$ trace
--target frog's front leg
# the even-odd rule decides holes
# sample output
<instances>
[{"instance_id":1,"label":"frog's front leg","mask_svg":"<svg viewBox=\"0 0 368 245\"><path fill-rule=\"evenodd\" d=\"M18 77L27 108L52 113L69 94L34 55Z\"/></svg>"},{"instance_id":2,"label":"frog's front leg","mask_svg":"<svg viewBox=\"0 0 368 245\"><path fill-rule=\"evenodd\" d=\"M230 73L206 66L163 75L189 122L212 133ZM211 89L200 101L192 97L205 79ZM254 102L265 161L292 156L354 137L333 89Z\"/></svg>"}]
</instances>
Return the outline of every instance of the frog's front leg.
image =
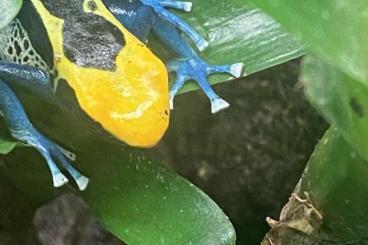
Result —
<instances>
[{"instance_id":1,"label":"frog's front leg","mask_svg":"<svg viewBox=\"0 0 368 245\"><path fill-rule=\"evenodd\" d=\"M154 35L163 43L177 56L177 59L168 63L169 71L176 72L176 79L170 91L170 105L173 109L173 100L175 96L187 80L195 80L211 101L211 112L215 113L228 107L230 103L228 103L217 95L210 85L208 80L208 76L215 73L227 73L237 78L243 74L243 63L237 63L230 65L223 65L219 66L215 65L211 65L204 61L189 45L176 29L175 27L161 18L157 18L154 23L153 30Z\"/></svg>"},{"instance_id":2,"label":"frog's front leg","mask_svg":"<svg viewBox=\"0 0 368 245\"><path fill-rule=\"evenodd\" d=\"M211 101L211 112L215 113L230 106L227 102L219 97L211 87L207 78L210 74L217 73L228 73L236 77L240 77L243 72L243 63L238 63L230 65L218 66L211 65L205 62L191 47L178 31L175 25L156 13L152 7L143 4L139 2L135 2L131 3L127 1L104 0L110 10L125 27L143 42L146 42L146 38L151 32L161 41L162 45L169 49L178 58L168 64L169 71L177 73L177 79L170 91L170 104L173 109L173 99L177 93L187 80L195 80L204 91ZM153 0L151 4L158 1Z\"/></svg>"},{"instance_id":3,"label":"frog's front leg","mask_svg":"<svg viewBox=\"0 0 368 245\"><path fill-rule=\"evenodd\" d=\"M73 158L72 154L56 144L39 132L32 124L28 118L20 102L12 90L7 83L11 83L16 80L25 82L25 84L33 78L34 84L37 84L42 87L45 81L45 74L41 71L37 72L35 68L14 64L7 64L4 62L0 62L0 108L1 114L4 118L7 126L12 136L18 140L26 143L39 151L46 161L52 175L53 184L55 187L59 187L67 183L68 180L62 173L55 162L55 160L59 161L75 180L80 190L84 190L88 184L88 178L80 174L69 162L67 158ZM31 88L32 84L27 83L26 87Z\"/></svg>"}]
</instances>

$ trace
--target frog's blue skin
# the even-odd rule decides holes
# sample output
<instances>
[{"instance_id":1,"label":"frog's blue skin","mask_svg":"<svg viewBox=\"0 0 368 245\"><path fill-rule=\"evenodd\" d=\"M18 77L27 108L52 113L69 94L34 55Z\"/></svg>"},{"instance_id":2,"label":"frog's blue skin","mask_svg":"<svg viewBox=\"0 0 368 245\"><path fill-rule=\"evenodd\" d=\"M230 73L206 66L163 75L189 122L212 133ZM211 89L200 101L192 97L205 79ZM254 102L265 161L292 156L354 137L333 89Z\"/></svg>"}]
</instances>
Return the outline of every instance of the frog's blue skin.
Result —
<instances>
[{"instance_id":1,"label":"frog's blue skin","mask_svg":"<svg viewBox=\"0 0 368 245\"><path fill-rule=\"evenodd\" d=\"M176 80L170 90L170 106L173 110L173 99L185 82L189 80L195 80L211 101L211 112L215 113L230 106L227 102L219 97L211 87L207 79L208 75L215 73L228 73L236 77L241 77L243 70L243 63L237 63L232 65L214 66L204 62L177 30L177 27L184 31L195 40L200 40L199 35L192 31L190 27L186 28L180 28L183 26L189 26L185 22L177 17L173 18L173 14L168 15L168 11L164 7L176 8L182 10L191 10L191 5L186 2L175 1L143 0L139 1L103 0L110 10L126 28L143 42L147 41L151 34L154 36L178 58L167 64L169 72L176 72Z\"/></svg>"},{"instance_id":2,"label":"frog's blue skin","mask_svg":"<svg viewBox=\"0 0 368 245\"><path fill-rule=\"evenodd\" d=\"M54 187L59 187L67 183L68 180L62 173L53 159L57 159L73 178L76 182L80 190L85 190L89 182L88 178L79 173L70 163L69 160L75 160L74 154L62 148L36 130L29 120L20 102L7 83L14 83L28 89L43 95L47 97L52 95L50 83L50 78L48 74L34 67L16 64L0 61L0 111L4 118L5 122L13 137L37 149L45 159L52 175Z\"/></svg>"},{"instance_id":3,"label":"frog's blue skin","mask_svg":"<svg viewBox=\"0 0 368 245\"><path fill-rule=\"evenodd\" d=\"M131 32L143 42L147 42L151 34L157 38L178 57L167 64L169 71L176 72L177 78L170 91L170 104L172 109L174 97L187 80L196 80L211 101L212 114L229 106L227 102L219 97L210 86L207 79L208 75L215 73L228 73L236 77L241 76L243 67L241 63L230 65L216 66L210 65L203 61L185 40L177 29L179 29L193 39L199 51L207 46L206 41L181 19L167 11L165 7L187 11L191 11L191 3L167 0L163 1L155 0L104 0L105 4L121 23ZM58 187L63 185L69 181L62 173L56 164L55 160L61 163L63 167L74 179L80 190L86 189L89 180L75 169L70 162L75 159L74 154L64 149L37 131L28 118L21 104L10 87L15 84L33 92L40 94L44 97L53 98L52 80L50 74L32 66L17 64L8 61L0 60L0 113L3 117L13 137L30 145L37 149L45 159L51 172L54 186ZM1 21L2 26L6 25Z\"/></svg>"}]
</instances>

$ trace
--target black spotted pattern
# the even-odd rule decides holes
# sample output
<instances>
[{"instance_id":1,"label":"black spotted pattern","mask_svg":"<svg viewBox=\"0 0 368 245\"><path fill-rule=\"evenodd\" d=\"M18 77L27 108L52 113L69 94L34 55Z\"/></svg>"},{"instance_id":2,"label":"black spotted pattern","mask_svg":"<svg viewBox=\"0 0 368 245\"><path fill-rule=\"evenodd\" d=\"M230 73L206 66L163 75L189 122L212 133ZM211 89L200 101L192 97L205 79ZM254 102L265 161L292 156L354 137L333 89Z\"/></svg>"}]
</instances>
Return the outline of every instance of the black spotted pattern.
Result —
<instances>
[{"instance_id":1,"label":"black spotted pattern","mask_svg":"<svg viewBox=\"0 0 368 245\"><path fill-rule=\"evenodd\" d=\"M7 26L1 29L0 30L0 60L6 61L14 63L33 66L51 74L52 74L52 69L45 60L35 49L31 41L29 36L19 19L15 19Z\"/></svg>"}]
</instances>

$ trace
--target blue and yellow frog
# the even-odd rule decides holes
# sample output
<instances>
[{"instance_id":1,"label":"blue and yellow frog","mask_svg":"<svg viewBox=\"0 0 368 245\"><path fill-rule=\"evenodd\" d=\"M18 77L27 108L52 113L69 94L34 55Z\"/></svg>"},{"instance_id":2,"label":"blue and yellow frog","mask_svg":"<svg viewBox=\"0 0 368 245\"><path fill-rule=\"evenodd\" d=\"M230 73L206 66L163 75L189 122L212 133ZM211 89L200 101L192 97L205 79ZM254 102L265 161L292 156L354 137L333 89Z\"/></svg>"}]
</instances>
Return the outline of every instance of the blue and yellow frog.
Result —
<instances>
[{"instance_id":1,"label":"blue and yellow frog","mask_svg":"<svg viewBox=\"0 0 368 245\"><path fill-rule=\"evenodd\" d=\"M13 90L14 84L35 93L54 95L60 83L67 83L74 93L80 107L87 115L120 140L132 146L141 147L150 147L156 144L166 131L169 121L169 112L173 107L173 98L187 80L195 80L210 99L212 114L229 106L227 102L219 97L209 85L207 78L211 73L228 73L236 77L241 76L243 67L241 63L219 66L209 65L199 57L197 53L182 36L183 33L192 39L198 50L203 50L209 43L186 23L167 9L173 8L189 12L193 6L191 2L161 0L23 0L0 0L0 111L13 137L30 145L39 151L46 161L51 172L54 187L60 187L69 181L58 167L58 162L73 177L80 190L84 190L88 184L88 178L77 171L70 162L74 157L72 153L64 149L42 134L32 125ZM165 65L145 44L152 38L156 39L177 57ZM176 72L176 80L169 91L168 72Z\"/></svg>"}]
</instances>

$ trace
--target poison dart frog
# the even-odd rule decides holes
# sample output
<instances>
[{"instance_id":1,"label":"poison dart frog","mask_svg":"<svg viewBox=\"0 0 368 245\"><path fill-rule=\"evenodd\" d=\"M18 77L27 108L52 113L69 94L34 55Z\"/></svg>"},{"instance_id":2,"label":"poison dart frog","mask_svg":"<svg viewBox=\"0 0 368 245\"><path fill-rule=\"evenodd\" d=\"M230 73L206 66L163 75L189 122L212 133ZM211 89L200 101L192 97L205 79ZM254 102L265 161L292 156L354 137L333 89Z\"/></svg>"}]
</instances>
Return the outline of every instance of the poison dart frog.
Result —
<instances>
[{"instance_id":1,"label":"poison dart frog","mask_svg":"<svg viewBox=\"0 0 368 245\"><path fill-rule=\"evenodd\" d=\"M213 113L228 107L228 103L217 95L208 83L207 76L213 73L228 73L236 77L241 76L243 68L241 63L220 66L210 65L200 58L196 51L182 35L186 35L193 40L198 50L203 50L209 44L206 40L181 19L166 9L173 8L189 12L193 6L190 2L149 0L24 0L22 5L16 3L22 0L0 0L0 111L12 136L18 140L25 142L37 149L46 161L51 173L54 187L59 187L69 182L59 168L58 163L72 176L80 190L85 190L90 180L69 163L74 159L73 154L55 143L36 129L32 124L13 90L14 84L35 93L55 94L60 83L67 83L74 93L80 108L90 117L118 139L132 146L141 147L151 147L159 141L168 127L169 117L169 110L173 108L173 99L179 90L187 80L195 80L210 99ZM151 37L157 39L177 57L165 65L146 45ZM176 72L176 79L169 91L168 72Z\"/></svg>"}]
</instances>

